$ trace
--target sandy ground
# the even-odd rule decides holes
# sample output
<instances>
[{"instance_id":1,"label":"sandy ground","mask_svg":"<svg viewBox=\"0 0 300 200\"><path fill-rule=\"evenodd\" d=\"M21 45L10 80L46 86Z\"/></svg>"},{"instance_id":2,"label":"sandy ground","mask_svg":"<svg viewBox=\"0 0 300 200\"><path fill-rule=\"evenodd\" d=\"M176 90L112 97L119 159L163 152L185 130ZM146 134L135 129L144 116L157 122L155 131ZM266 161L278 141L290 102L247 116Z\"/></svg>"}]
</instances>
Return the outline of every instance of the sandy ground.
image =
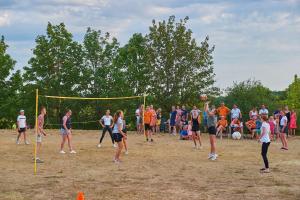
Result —
<instances>
[{"instance_id":1,"label":"sandy ground","mask_svg":"<svg viewBox=\"0 0 300 200\"><path fill-rule=\"evenodd\" d=\"M0 130L0 200L22 200L49 200L53 199L66 200L76 199L77 191L84 191L86 200L99 199L184 199L279 199L300 199L300 137L289 138L289 144L290 150L286 152L280 151L280 142L273 142L270 147L269 154L270 166L273 173L260 175L259 170L262 166L262 160L260 156L260 145L256 141L246 140L236 141L225 139L216 141L219 157L217 161L209 161L207 158L209 147L207 134L203 136L204 146L202 150L193 149L192 141L180 141L177 137L166 135L156 135L154 144L146 143L141 135L129 134L129 155L122 155L123 162L119 165L112 162L115 149L112 147L108 133L101 148L96 147L99 135L99 131L74 131L74 146L78 153L74 155L68 154L62 155L58 153L60 138L57 130L48 131L49 135L43 139L44 144L41 157L46 162L38 165L38 175L33 174L33 145L15 145L15 139L16 135L15 131L5 130ZM33 141L33 132L30 130L30 140Z\"/></svg>"}]
</instances>

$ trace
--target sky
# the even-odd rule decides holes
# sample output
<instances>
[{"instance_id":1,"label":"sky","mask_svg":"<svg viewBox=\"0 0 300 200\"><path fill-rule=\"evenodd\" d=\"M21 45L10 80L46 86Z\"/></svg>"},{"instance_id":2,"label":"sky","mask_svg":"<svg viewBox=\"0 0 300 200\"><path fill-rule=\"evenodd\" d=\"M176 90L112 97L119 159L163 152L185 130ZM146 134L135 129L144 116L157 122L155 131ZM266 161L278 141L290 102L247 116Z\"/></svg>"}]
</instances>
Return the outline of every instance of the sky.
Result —
<instances>
[{"instance_id":1,"label":"sky","mask_svg":"<svg viewBox=\"0 0 300 200\"><path fill-rule=\"evenodd\" d=\"M147 33L152 20L167 20L170 15L175 15L177 20L189 16L188 26L193 32L193 36L199 44L204 40L205 36L209 36L211 45L215 45L214 58L214 67L216 75L216 86L223 89L230 86L235 82L251 79L259 80L266 86L273 90L282 90L288 87L296 73L300 76L300 0L187 0L66 0L0 0L0 35L4 35L9 48L8 53L17 61L16 68L21 69L26 66L35 45L35 38L39 35L45 34L47 23L57 24L61 22L65 23L68 29L73 35L75 40L81 42L88 27L110 33L118 39L123 46L134 33Z\"/></svg>"}]
</instances>

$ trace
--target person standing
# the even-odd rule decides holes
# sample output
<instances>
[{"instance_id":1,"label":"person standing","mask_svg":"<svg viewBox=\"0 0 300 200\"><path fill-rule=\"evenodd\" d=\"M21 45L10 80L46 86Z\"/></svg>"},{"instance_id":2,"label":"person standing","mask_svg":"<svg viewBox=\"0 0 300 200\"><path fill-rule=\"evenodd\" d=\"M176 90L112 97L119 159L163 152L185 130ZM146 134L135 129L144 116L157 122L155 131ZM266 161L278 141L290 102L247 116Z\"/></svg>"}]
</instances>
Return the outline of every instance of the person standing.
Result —
<instances>
[{"instance_id":1,"label":"person standing","mask_svg":"<svg viewBox=\"0 0 300 200\"><path fill-rule=\"evenodd\" d=\"M269 164L267 156L268 150L270 143L270 126L268 122L267 123L268 118L267 115L262 115L261 119L262 119L263 122L261 128L261 134L259 140L262 144L261 153L264 163L265 167L260 170L263 173L269 173Z\"/></svg>"},{"instance_id":2,"label":"person standing","mask_svg":"<svg viewBox=\"0 0 300 200\"><path fill-rule=\"evenodd\" d=\"M112 135L113 121L113 119L111 115L110 114L110 110L107 110L105 115L99 120L99 122L103 129L102 135L99 142L98 147L99 148L100 148L104 137L105 137L106 132L108 131L110 135L113 147L117 147L114 142Z\"/></svg>"},{"instance_id":3,"label":"person standing","mask_svg":"<svg viewBox=\"0 0 300 200\"><path fill-rule=\"evenodd\" d=\"M281 149L284 150L288 150L287 140L288 128L288 120L286 116L285 117L285 112L283 111L281 111L280 128L280 136L282 144L282 145Z\"/></svg>"},{"instance_id":4,"label":"person standing","mask_svg":"<svg viewBox=\"0 0 300 200\"><path fill-rule=\"evenodd\" d=\"M27 141L26 132L27 126L25 113L23 109L22 110L21 108L20 113L17 118L17 122L18 134L16 142L16 144L20 144L19 140L22 134L23 134L24 139L24 143L27 145L30 143Z\"/></svg>"},{"instance_id":5,"label":"person standing","mask_svg":"<svg viewBox=\"0 0 300 200\"><path fill-rule=\"evenodd\" d=\"M199 148L201 149L202 147L201 139L200 126L201 116L200 118L201 111L195 106L193 106L193 110L191 112L191 123L192 127L191 132L192 130L192 136L195 147L196 148L198 149ZM196 139L198 139L199 145L199 147L197 145Z\"/></svg>"},{"instance_id":6,"label":"person standing","mask_svg":"<svg viewBox=\"0 0 300 200\"><path fill-rule=\"evenodd\" d=\"M236 119L234 118L241 119L242 117L242 115L240 110L236 104L234 104L232 109L231 112L231 120Z\"/></svg>"},{"instance_id":7,"label":"person standing","mask_svg":"<svg viewBox=\"0 0 300 200\"><path fill-rule=\"evenodd\" d=\"M150 105L150 110L152 113L152 117L150 126L151 128L151 130L150 130L152 133L153 135L155 133L156 125L157 117L155 109L154 111L154 106L152 105Z\"/></svg>"},{"instance_id":8,"label":"person standing","mask_svg":"<svg viewBox=\"0 0 300 200\"><path fill-rule=\"evenodd\" d=\"M114 121L113 134L113 138L116 143L117 141L118 147L117 149L116 147L116 154L115 152L114 162L117 164L119 164L121 160L120 161L120 156L122 151L123 145L123 139L126 139L127 137L125 133L123 131L124 128L123 121L124 116L123 111L119 110L114 114L113 123Z\"/></svg>"},{"instance_id":9,"label":"person standing","mask_svg":"<svg viewBox=\"0 0 300 200\"><path fill-rule=\"evenodd\" d=\"M293 110L291 111L290 122L289 126L290 132L290 134L294 136L295 136L295 132L297 128L297 116L295 110Z\"/></svg>"},{"instance_id":10,"label":"person standing","mask_svg":"<svg viewBox=\"0 0 300 200\"><path fill-rule=\"evenodd\" d=\"M268 117L269 112L265 105L263 104L262 103L261 108L259 111L259 115L261 116L266 115Z\"/></svg>"},{"instance_id":11,"label":"person standing","mask_svg":"<svg viewBox=\"0 0 300 200\"><path fill-rule=\"evenodd\" d=\"M208 159L213 160L213 161L217 159L218 155L216 153L216 132L217 118L216 116L217 112L214 105L211 106L211 108L209 108L209 102L205 103L205 107L204 109L207 113L208 117L207 120L207 124L209 136L211 149L209 154Z\"/></svg>"},{"instance_id":12,"label":"person standing","mask_svg":"<svg viewBox=\"0 0 300 200\"><path fill-rule=\"evenodd\" d=\"M68 146L71 154L75 154L76 152L77 151L73 150L72 143L71 144L72 138L72 133L71 118L72 112L69 108L66 113L62 119L61 128L61 134L62 138L60 152L61 154L65 154L64 147L64 145L67 139L68 142Z\"/></svg>"},{"instance_id":13,"label":"person standing","mask_svg":"<svg viewBox=\"0 0 300 200\"><path fill-rule=\"evenodd\" d=\"M37 141L36 158L36 162L39 163L43 163L44 161L39 158L41 148L42 144L42 135L46 136L47 135L45 131L44 130L44 118L46 114L46 109L45 107L41 107L40 114L38 117L38 129L36 143Z\"/></svg>"},{"instance_id":14,"label":"person standing","mask_svg":"<svg viewBox=\"0 0 300 200\"><path fill-rule=\"evenodd\" d=\"M153 142L152 136L151 125L151 121L153 118L152 114L153 116L152 110L151 112L149 105L148 107L147 105L146 110L144 114L144 120L143 120L145 124L144 123L145 129L145 134L147 143L149 140L150 137L150 141Z\"/></svg>"},{"instance_id":15,"label":"person standing","mask_svg":"<svg viewBox=\"0 0 300 200\"><path fill-rule=\"evenodd\" d=\"M289 124L290 126L291 112L289 110L288 106L287 105L284 107L284 111L286 118L287 116L287 122L288 130L287 137L288 137L290 133Z\"/></svg>"},{"instance_id":16,"label":"person standing","mask_svg":"<svg viewBox=\"0 0 300 200\"><path fill-rule=\"evenodd\" d=\"M142 113L140 111L141 107L137 108L135 112L136 120L136 129L139 134L141 131L141 124L140 122L141 118L140 120L141 116L140 114Z\"/></svg>"},{"instance_id":17,"label":"person standing","mask_svg":"<svg viewBox=\"0 0 300 200\"><path fill-rule=\"evenodd\" d=\"M156 124L156 133L160 133L161 119L162 117L161 108L158 108L156 112L156 119L157 117Z\"/></svg>"},{"instance_id":18,"label":"person standing","mask_svg":"<svg viewBox=\"0 0 300 200\"><path fill-rule=\"evenodd\" d=\"M172 105L172 110L170 114L170 134L176 135L176 120L177 112L174 105L173 107Z\"/></svg>"},{"instance_id":19,"label":"person standing","mask_svg":"<svg viewBox=\"0 0 300 200\"><path fill-rule=\"evenodd\" d=\"M250 109L249 115L249 119L253 119L254 116L256 118L258 116L258 112L256 107L253 107L251 111Z\"/></svg>"},{"instance_id":20,"label":"person standing","mask_svg":"<svg viewBox=\"0 0 300 200\"><path fill-rule=\"evenodd\" d=\"M221 102L220 106L217 108L217 112L219 117L221 118L221 116L224 116L225 118L225 120L230 112L230 109L227 107L226 107L224 102Z\"/></svg>"}]
</instances>

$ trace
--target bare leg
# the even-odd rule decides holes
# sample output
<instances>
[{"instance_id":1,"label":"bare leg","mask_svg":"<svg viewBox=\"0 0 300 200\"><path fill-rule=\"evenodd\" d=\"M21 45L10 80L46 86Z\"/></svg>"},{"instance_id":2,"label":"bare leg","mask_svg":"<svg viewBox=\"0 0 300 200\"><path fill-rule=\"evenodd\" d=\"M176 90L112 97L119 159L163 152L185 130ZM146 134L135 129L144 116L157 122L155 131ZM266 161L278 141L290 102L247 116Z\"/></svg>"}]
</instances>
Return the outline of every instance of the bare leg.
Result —
<instances>
[{"instance_id":1,"label":"bare leg","mask_svg":"<svg viewBox=\"0 0 300 200\"><path fill-rule=\"evenodd\" d=\"M128 151L127 147L127 143L126 139L123 138L122 140L123 144L124 147L126 152Z\"/></svg>"},{"instance_id":2,"label":"bare leg","mask_svg":"<svg viewBox=\"0 0 300 200\"><path fill-rule=\"evenodd\" d=\"M39 157L41 146L42 145L41 142L37 142L36 156L36 158L40 158Z\"/></svg>"},{"instance_id":3,"label":"bare leg","mask_svg":"<svg viewBox=\"0 0 300 200\"><path fill-rule=\"evenodd\" d=\"M196 134L193 130L192 135L192 137L195 147L197 147L196 138Z\"/></svg>"},{"instance_id":4,"label":"bare leg","mask_svg":"<svg viewBox=\"0 0 300 200\"><path fill-rule=\"evenodd\" d=\"M24 140L25 143L27 143L27 141L26 132L23 132Z\"/></svg>"},{"instance_id":5,"label":"bare leg","mask_svg":"<svg viewBox=\"0 0 300 200\"><path fill-rule=\"evenodd\" d=\"M119 143L118 141L118 148L116 150L115 159L116 161L120 161L120 156L123 146L123 144L121 140Z\"/></svg>"},{"instance_id":6,"label":"bare leg","mask_svg":"<svg viewBox=\"0 0 300 200\"><path fill-rule=\"evenodd\" d=\"M214 135L210 135L209 138L210 138L211 150L211 154L215 154L216 152L216 143L215 145L216 141L215 143L216 139L216 136Z\"/></svg>"},{"instance_id":7,"label":"bare leg","mask_svg":"<svg viewBox=\"0 0 300 200\"><path fill-rule=\"evenodd\" d=\"M67 136L66 135L62 135L61 149L61 152L63 150L66 139Z\"/></svg>"},{"instance_id":8,"label":"bare leg","mask_svg":"<svg viewBox=\"0 0 300 200\"><path fill-rule=\"evenodd\" d=\"M73 135L69 134L67 136L68 146L70 151L72 151L73 150L71 142L72 136Z\"/></svg>"},{"instance_id":9,"label":"bare leg","mask_svg":"<svg viewBox=\"0 0 300 200\"><path fill-rule=\"evenodd\" d=\"M17 138L17 142L19 142L20 137L22 133L19 132Z\"/></svg>"}]
</instances>

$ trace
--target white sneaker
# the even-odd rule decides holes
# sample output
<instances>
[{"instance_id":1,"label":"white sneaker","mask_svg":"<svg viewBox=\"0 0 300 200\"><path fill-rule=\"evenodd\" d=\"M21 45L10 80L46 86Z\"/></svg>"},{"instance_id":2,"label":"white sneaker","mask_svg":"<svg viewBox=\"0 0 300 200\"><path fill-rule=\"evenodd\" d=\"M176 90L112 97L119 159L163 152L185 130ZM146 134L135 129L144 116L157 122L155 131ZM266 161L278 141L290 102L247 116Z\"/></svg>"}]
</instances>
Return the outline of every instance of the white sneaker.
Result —
<instances>
[{"instance_id":1,"label":"white sneaker","mask_svg":"<svg viewBox=\"0 0 300 200\"><path fill-rule=\"evenodd\" d=\"M101 146L100 142L97 146L99 149Z\"/></svg>"},{"instance_id":2,"label":"white sneaker","mask_svg":"<svg viewBox=\"0 0 300 200\"><path fill-rule=\"evenodd\" d=\"M214 161L215 160L217 159L217 155L215 153L215 156L214 154L210 160Z\"/></svg>"},{"instance_id":3,"label":"white sneaker","mask_svg":"<svg viewBox=\"0 0 300 200\"><path fill-rule=\"evenodd\" d=\"M62 150L58 153L62 154L65 154L65 151Z\"/></svg>"},{"instance_id":4,"label":"white sneaker","mask_svg":"<svg viewBox=\"0 0 300 200\"><path fill-rule=\"evenodd\" d=\"M128 155L130 153L127 151L125 151L125 155Z\"/></svg>"},{"instance_id":5,"label":"white sneaker","mask_svg":"<svg viewBox=\"0 0 300 200\"><path fill-rule=\"evenodd\" d=\"M113 147L116 148L117 148L117 146L114 142Z\"/></svg>"},{"instance_id":6,"label":"white sneaker","mask_svg":"<svg viewBox=\"0 0 300 200\"><path fill-rule=\"evenodd\" d=\"M18 145L21 143L17 140L16 143Z\"/></svg>"},{"instance_id":7,"label":"white sneaker","mask_svg":"<svg viewBox=\"0 0 300 200\"><path fill-rule=\"evenodd\" d=\"M76 154L76 151L72 150L69 152L72 154Z\"/></svg>"},{"instance_id":8,"label":"white sneaker","mask_svg":"<svg viewBox=\"0 0 300 200\"><path fill-rule=\"evenodd\" d=\"M25 144L27 145L31 144L29 142L25 141Z\"/></svg>"},{"instance_id":9,"label":"white sneaker","mask_svg":"<svg viewBox=\"0 0 300 200\"><path fill-rule=\"evenodd\" d=\"M208 159L211 159L214 155L210 153L209 152Z\"/></svg>"}]
</instances>

